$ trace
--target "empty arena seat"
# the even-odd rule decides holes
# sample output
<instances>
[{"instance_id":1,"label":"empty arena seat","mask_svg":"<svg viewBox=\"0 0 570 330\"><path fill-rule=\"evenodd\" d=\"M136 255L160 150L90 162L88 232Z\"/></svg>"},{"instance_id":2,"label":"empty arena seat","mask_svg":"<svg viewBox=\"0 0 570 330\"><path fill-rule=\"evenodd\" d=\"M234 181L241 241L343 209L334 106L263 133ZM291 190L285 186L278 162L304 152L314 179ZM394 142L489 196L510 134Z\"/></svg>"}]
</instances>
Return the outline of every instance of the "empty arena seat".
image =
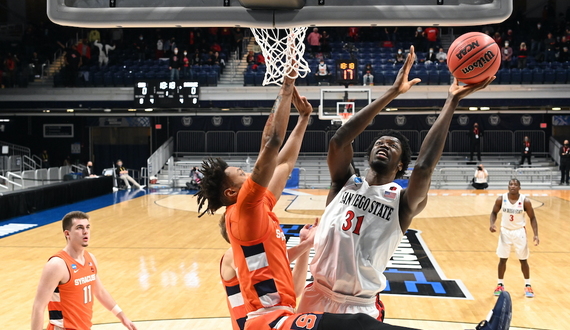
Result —
<instances>
[{"instance_id":1,"label":"empty arena seat","mask_svg":"<svg viewBox=\"0 0 570 330\"><path fill-rule=\"evenodd\" d=\"M562 68L558 68L560 69L556 70L555 77L555 83L558 84L563 84L567 83L568 70Z\"/></svg>"},{"instance_id":2,"label":"empty arena seat","mask_svg":"<svg viewBox=\"0 0 570 330\"><path fill-rule=\"evenodd\" d=\"M434 68L433 69L428 71L428 84L431 85L438 85L439 83L439 74L441 73Z\"/></svg>"},{"instance_id":3,"label":"empty arena seat","mask_svg":"<svg viewBox=\"0 0 570 330\"><path fill-rule=\"evenodd\" d=\"M544 71L541 69L537 69L539 68L532 70L532 83L535 84L543 84L544 82Z\"/></svg>"},{"instance_id":4,"label":"empty arena seat","mask_svg":"<svg viewBox=\"0 0 570 330\"><path fill-rule=\"evenodd\" d=\"M113 73L113 82L114 86L123 86L125 85L124 80L124 73L120 71L118 72Z\"/></svg>"},{"instance_id":5,"label":"empty arena seat","mask_svg":"<svg viewBox=\"0 0 570 330\"><path fill-rule=\"evenodd\" d=\"M522 70L521 71L521 83L524 84L531 84L532 82L532 72L530 69L526 68Z\"/></svg>"},{"instance_id":6,"label":"empty arena seat","mask_svg":"<svg viewBox=\"0 0 570 330\"><path fill-rule=\"evenodd\" d=\"M245 72L244 75L244 86L251 86L255 85L255 74L252 72Z\"/></svg>"},{"instance_id":7,"label":"empty arena seat","mask_svg":"<svg viewBox=\"0 0 570 330\"><path fill-rule=\"evenodd\" d=\"M554 84L555 80L555 71L551 69L548 69L544 71L544 84Z\"/></svg>"},{"instance_id":8,"label":"empty arena seat","mask_svg":"<svg viewBox=\"0 0 570 330\"><path fill-rule=\"evenodd\" d=\"M103 74L103 82L104 86L108 87L113 86L114 86L113 77L113 73L111 72L107 72Z\"/></svg>"},{"instance_id":9,"label":"empty arena seat","mask_svg":"<svg viewBox=\"0 0 570 330\"><path fill-rule=\"evenodd\" d=\"M450 70L441 70L439 74L439 84L442 85L450 85L451 83L451 75L449 71Z\"/></svg>"},{"instance_id":10,"label":"empty arena seat","mask_svg":"<svg viewBox=\"0 0 570 330\"><path fill-rule=\"evenodd\" d=\"M510 84L511 82L511 73L509 69L501 69L496 76L497 76L498 79L500 76L500 84Z\"/></svg>"},{"instance_id":11,"label":"empty arena seat","mask_svg":"<svg viewBox=\"0 0 570 330\"><path fill-rule=\"evenodd\" d=\"M516 68L512 69L511 70L511 84L521 84L522 75L520 70Z\"/></svg>"}]
</instances>

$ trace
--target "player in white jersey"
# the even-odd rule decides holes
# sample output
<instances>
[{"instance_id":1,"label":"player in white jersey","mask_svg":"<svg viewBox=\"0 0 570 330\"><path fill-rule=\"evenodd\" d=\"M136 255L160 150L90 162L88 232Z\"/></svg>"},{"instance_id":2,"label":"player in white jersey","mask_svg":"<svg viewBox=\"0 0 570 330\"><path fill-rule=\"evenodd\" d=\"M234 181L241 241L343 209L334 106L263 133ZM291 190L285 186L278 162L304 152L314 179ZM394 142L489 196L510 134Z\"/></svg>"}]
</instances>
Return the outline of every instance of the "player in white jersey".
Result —
<instances>
[{"instance_id":1,"label":"player in white jersey","mask_svg":"<svg viewBox=\"0 0 570 330\"><path fill-rule=\"evenodd\" d=\"M501 229L499 237L498 247L496 252L500 259L498 267L498 284L493 294L498 295L504 290L504 277L507 261L513 245L521 264L521 268L525 281L525 293L526 297L530 298L534 297L534 293L530 283L530 271L528 262L529 252L527 241L525 212L528 214L534 234L533 240L536 246L539 244L538 228L537 220L530 200L524 195L519 193L520 187L520 182L516 179L511 179L508 186L509 192L498 197L495 202L490 218L490 232L496 232L496 228L497 212L502 211Z\"/></svg>"},{"instance_id":2,"label":"player in white jersey","mask_svg":"<svg viewBox=\"0 0 570 330\"><path fill-rule=\"evenodd\" d=\"M357 113L336 131L330 142L327 159L332 182L327 201L327 205L314 239L315 256L310 266L315 282L306 288L298 308L299 312L315 310L337 313L365 313L375 318L381 317L379 310L376 306L378 293L386 287L386 280L383 274L388 262L414 217L424 209L433 171L442 153L454 111L460 100L470 94L486 87L495 78L490 78L479 84L459 86L456 80L451 86L445 105L423 142L406 190L392 181L403 176L411 159L411 152L407 138L399 132L390 130L384 131L372 143L367 152L370 169L363 180L356 176L352 165L353 153L352 141L363 132L376 115L397 96L406 92L421 80L415 79L408 81L408 74L414 62L414 50L411 46L410 52L392 87L383 95Z\"/></svg>"}]
</instances>

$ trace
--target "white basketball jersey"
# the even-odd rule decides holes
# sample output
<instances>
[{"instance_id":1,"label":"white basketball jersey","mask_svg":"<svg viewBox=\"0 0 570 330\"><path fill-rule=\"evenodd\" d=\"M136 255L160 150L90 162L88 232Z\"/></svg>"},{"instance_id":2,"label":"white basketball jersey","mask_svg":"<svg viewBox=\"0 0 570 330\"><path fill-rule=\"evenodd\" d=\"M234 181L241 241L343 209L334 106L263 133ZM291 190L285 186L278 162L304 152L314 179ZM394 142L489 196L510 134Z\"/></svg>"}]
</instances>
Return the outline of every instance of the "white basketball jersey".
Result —
<instances>
[{"instance_id":1,"label":"white basketball jersey","mask_svg":"<svg viewBox=\"0 0 570 330\"><path fill-rule=\"evenodd\" d=\"M522 228L526 225L526 221L524 212L524 203L526 196L521 193L517 201L513 205L509 200L508 193L503 193L502 214L502 218L501 227L512 230Z\"/></svg>"},{"instance_id":2,"label":"white basketball jersey","mask_svg":"<svg viewBox=\"0 0 570 330\"><path fill-rule=\"evenodd\" d=\"M399 221L399 210L400 196L402 188L396 183L391 183L379 186L370 186L365 180L353 175L330 204L326 208L316 232L314 242L315 256L310 266L311 271L316 281L335 292L347 295L368 298L373 297L386 287L386 279L383 273L391 257L401 240L403 236Z\"/></svg>"}]
</instances>

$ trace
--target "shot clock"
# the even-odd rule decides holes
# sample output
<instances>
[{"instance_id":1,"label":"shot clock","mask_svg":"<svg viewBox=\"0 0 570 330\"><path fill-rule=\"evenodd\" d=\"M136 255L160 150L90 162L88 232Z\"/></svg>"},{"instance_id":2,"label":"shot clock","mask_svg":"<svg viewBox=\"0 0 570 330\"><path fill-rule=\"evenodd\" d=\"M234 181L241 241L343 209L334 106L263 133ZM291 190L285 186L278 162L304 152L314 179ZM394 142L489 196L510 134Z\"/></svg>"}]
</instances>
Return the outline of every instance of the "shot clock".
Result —
<instances>
[{"instance_id":1,"label":"shot clock","mask_svg":"<svg viewBox=\"0 0 570 330\"><path fill-rule=\"evenodd\" d=\"M358 63L356 59L349 59L347 60L336 60L336 81L341 84L358 84Z\"/></svg>"}]
</instances>

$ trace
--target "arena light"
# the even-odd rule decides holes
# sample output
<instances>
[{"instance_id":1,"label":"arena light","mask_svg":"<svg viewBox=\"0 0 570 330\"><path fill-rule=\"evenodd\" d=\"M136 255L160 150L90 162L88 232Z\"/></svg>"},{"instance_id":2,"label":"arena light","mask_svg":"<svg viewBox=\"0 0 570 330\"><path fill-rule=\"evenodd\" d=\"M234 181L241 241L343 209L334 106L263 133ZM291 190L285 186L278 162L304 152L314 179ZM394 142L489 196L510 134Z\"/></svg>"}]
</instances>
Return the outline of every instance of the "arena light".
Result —
<instances>
[{"instance_id":1,"label":"arena light","mask_svg":"<svg viewBox=\"0 0 570 330\"><path fill-rule=\"evenodd\" d=\"M562 109L559 107L553 107L552 110L555 111L559 111Z\"/></svg>"},{"instance_id":2,"label":"arena light","mask_svg":"<svg viewBox=\"0 0 570 330\"><path fill-rule=\"evenodd\" d=\"M102 111L107 112L111 112L111 109L110 108L106 108Z\"/></svg>"},{"instance_id":3,"label":"arena light","mask_svg":"<svg viewBox=\"0 0 570 330\"><path fill-rule=\"evenodd\" d=\"M67 109L66 111L69 113L73 113L74 111L74 109Z\"/></svg>"},{"instance_id":4,"label":"arena light","mask_svg":"<svg viewBox=\"0 0 570 330\"><path fill-rule=\"evenodd\" d=\"M387 108L384 110L389 111L396 111L399 109L395 108Z\"/></svg>"},{"instance_id":5,"label":"arena light","mask_svg":"<svg viewBox=\"0 0 570 330\"><path fill-rule=\"evenodd\" d=\"M468 110L473 111L479 110L478 109L478 107L469 107Z\"/></svg>"},{"instance_id":6,"label":"arena light","mask_svg":"<svg viewBox=\"0 0 570 330\"><path fill-rule=\"evenodd\" d=\"M0 122L10 122L10 119L0 119Z\"/></svg>"},{"instance_id":7,"label":"arena light","mask_svg":"<svg viewBox=\"0 0 570 330\"><path fill-rule=\"evenodd\" d=\"M230 109L228 108L222 108L221 111L230 111Z\"/></svg>"},{"instance_id":8,"label":"arena light","mask_svg":"<svg viewBox=\"0 0 570 330\"><path fill-rule=\"evenodd\" d=\"M127 110L130 112L135 112L138 110L136 109L131 109L133 108Z\"/></svg>"},{"instance_id":9,"label":"arena light","mask_svg":"<svg viewBox=\"0 0 570 330\"><path fill-rule=\"evenodd\" d=\"M485 111L491 110L490 109L490 107L480 107L480 110Z\"/></svg>"},{"instance_id":10,"label":"arena light","mask_svg":"<svg viewBox=\"0 0 570 330\"><path fill-rule=\"evenodd\" d=\"M41 111L45 113L50 113L50 110L46 109L46 110Z\"/></svg>"},{"instance_id":11,"label":"arena light","mask_svg":"<svg viewBox=\"0 0 570 330\"><path fill-rule=\"evenodd\" d=\"M151 112L154 110L151 108L146 108L145 111L147 112Z\"/></svg>"}]
</instances>

